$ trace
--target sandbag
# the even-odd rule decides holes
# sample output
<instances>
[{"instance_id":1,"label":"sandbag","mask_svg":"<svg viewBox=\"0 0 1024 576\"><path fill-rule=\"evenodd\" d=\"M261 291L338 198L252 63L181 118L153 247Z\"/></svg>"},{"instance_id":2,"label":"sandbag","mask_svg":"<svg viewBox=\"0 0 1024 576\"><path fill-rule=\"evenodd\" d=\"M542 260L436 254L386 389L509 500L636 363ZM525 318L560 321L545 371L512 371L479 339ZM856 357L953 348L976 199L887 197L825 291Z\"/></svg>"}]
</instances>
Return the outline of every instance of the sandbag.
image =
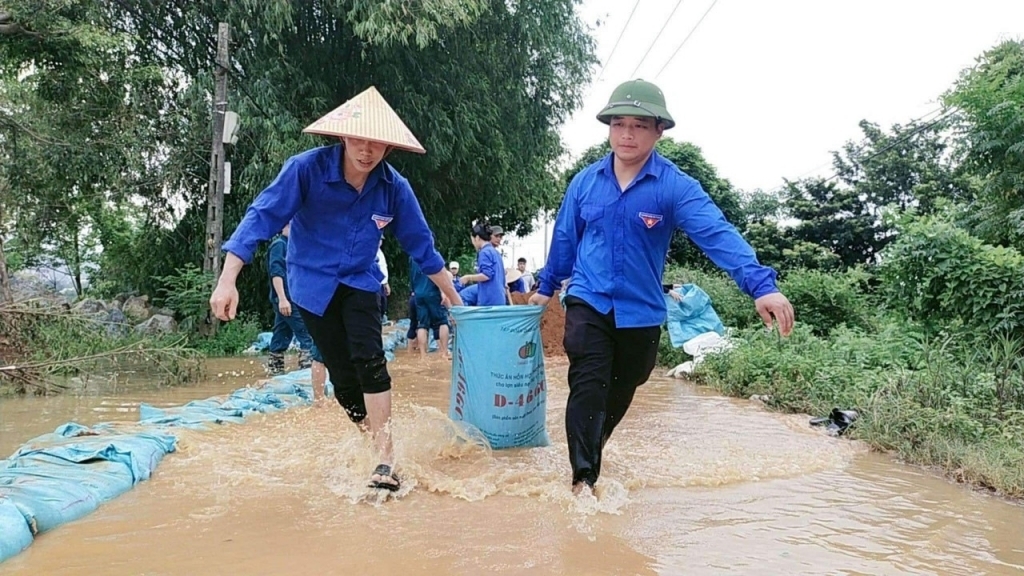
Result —
<instances>
[{"instance_id":1,"label":"sandbag","mask_svg":"<svg viewBox=\"0 0 1024 576\"><path fill-rule=\"evenodd\" d=\"M25 517L10 499L0 497L0 563L17 554L32 544L33 536Z\"/></svg>"},{"instance_id":2,"label":"sandbag","mask_svg":"<svg viewBox=\"0 0 1024 576\"><path fill-rule=\"evenodd\" d=\"M100 425L90 428L74 423L67 423L52 433L39 436L29 441L0 465L0 497L6 498L17 507L33 533L44 532L92 512L102 502L110 500L128 490L136 483L149 478L153 470L165 454L174 451L176 440L173 436L147 432L119 433L111 427Z\"/></svg>"},{"instance_id":3,"label":"sandbag","mask_svg":"<svg viewBox=\"0 0 1024 576\"><path fill-rule=\"evenodd\" d=\"M713 307L709 296L700 288L693 284L685 284L676 291L683 297L681 302L677 302L666 293L665 298L668 310L667 327L671 343L674 348L680 348L686 342L704 333L713 332L725 336L725 328Z\"/></svg>"},{"instance_id":4,"label":"sandbag","mask_svg":"<svg viewBox=\"0 0 1024 576\"><path fill-rule=\"evenodd\" d=\"M456 324L450 395L449 418L476 428L488 441L492 449L548 446L550 442L546 427L546 381L540 323L545 307L520 305L516 306L454 307L451 312Z\"/></svg>"},{"instance_id":5,"label":"sandbag","mask_svg":"<svg viewBox=\"0 0 1024 576\"><path fill-rule=\"evenodd\" d=\"M6 498L13 502L26 520L33 534L44 532L51 530L62 524L76 520L94 511L99 505L99 500L91 490L72 478L49 478L10 469L0 470L0 498Z\"/></svg>"},{"instance_id":6,"label":"sandbag","mask_svg":"<svg viewBox=\"0 0 1024 576\"><path fill-rule=\"evenodd\" d=\"M309 404L311 400L310 370L306 369L275 377L259 387L240 388L228 395L193 401L175 408L157 408L143 404L140 408L140 426L104 423L89 427L70 422L58 427L54 432L38 436L26 442L9 458L0 460L0 563L31 545L33 536L85 516L103 503L130 489L135 484L149 478L164 455L176 450L176 436L161 429L177 426L203 429L205 423L241 422L251 414L276 412L285 409Z\"/></svg>"}]
</instances>

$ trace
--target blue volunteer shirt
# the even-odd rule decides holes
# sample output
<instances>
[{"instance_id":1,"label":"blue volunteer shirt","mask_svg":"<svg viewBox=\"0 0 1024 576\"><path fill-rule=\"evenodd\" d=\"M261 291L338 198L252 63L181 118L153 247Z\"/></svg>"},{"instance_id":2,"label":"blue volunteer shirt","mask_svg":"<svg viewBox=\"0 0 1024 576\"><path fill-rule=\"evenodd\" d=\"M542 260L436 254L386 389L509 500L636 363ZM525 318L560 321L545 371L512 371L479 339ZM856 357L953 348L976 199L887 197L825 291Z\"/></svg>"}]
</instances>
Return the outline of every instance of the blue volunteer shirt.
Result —
<instances>
[{"instance_id":1,"label":"blue volunteer shirt","mask_svg":"<svg viewBox=\"0 0 1024 576\"><path fill-rule=\"evenodd\" d=\"M477 259L478 272L487 276L489 280L480 284L477 297L477 306L488 306L507 305L506 294L505 272L501 254L489 243L478 252Z\"/></svg>"},{"instance_id":2,"label":"blue volunteer shirt","mask_svg":"<svg viewBox=\"0 0 1024 576\"><path fill-rule=\"evenodd\" d=\"M419 204L407 180L386 162L381 162L370 174L360 194L344 180L342 165L342 144L312 149L289 158L274 181L257 196L223 249L234 254L248 264L258 244L280 231L291 220L291 227L287 255L287 265L289 294L295 304L317 315L322 315L339 284L374 293L379 292L383 275L375 262L380 239L385 229L390 229L402 247L428 275L444 268L444 261L435 248L432 236Z\"/></svg>"},{"instance_id":3,"label":"blue volunteer shirt","mask_svg":"<svg viewBox=\"0 0 1024 576\"><path fill-rule=\"evenodd\" d=\"M270 301L275 304L279 303L279 299L273 284L274 277L281 277L283 282L283 286L286 297L290 299L287 283L286 254L287 252L288 240L284 235L280 235L271 242L268 252L268 273L270 280Z\"/></svg>"},{"instance_id":4,"label":"blue volunteer shirt","mask_svg":"<svg viewBox=\"0 0 1024 576\"><path fill-rule=\"evenodd\" d=\"M565 294L581 298L601 313L614 312L616 327L623 328L659 326L666 321L667 310L662 290L662 276L673 231L680 228L717 266L726 271L744 292L754 298L778 291L775 270L759 264L753 249L727 220L696 180L682 172L676 165L653 152L633 182L622 192L614 174L612 153L584 169L570 183L556 219L548 259L541 275L538 293L550 297L565 279L570 279Z\"/></svg>"},{"instance_id":5,"label":"blue volunteer shirt","mask_svg":"<svg viewBox=\"0 0 1024 576\"><path fill-rule=\"evenodd\" d=\"M410 277L412 290L416 298L422 301L440 302L441 298L441 294L439 289L427 275L426 276L413 258L410 258Z\"/></svg>"},{"instance_id":6,"label":"blue volunteer shirt","mask_svg":"<svg viewBox=\"0 0 1024 576\"><path fill-rule=\"evenodd\" d=\"M460 293L460 296L463 301L464 306L478 306L478 297L480 285L478 283L464 288Z\"/></svg>"}]
</instances>

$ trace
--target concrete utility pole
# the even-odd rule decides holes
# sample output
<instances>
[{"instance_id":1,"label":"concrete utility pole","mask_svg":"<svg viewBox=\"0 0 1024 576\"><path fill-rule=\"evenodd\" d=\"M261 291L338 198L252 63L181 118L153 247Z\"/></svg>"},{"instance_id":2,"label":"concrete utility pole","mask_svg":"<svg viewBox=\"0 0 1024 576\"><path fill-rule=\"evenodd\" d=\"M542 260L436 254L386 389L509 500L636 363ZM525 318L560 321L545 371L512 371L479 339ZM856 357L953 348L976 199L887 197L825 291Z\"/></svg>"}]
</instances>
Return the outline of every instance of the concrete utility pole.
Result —
<instances>
[{"instance_id":1,"label":"concrete utility pole","mask_svg":"<svg viewBox=\"0 0 1024 576\"><path fill-rule=\"evenodd\" d=\"M223 134L227 109L227 89L228 71L230 66L229 53L230 30L228 24L223 22L218 24L215 77L214 105L212 123L212 140L208 194L208 212L206 228L205 256L203 270L216 276L220 273L222 264L221 249L223 238L223 212L225 185L225 150ZM209 336L216 333L218 321L212 314L208 314Z\"/></svg>"}]
</instances>

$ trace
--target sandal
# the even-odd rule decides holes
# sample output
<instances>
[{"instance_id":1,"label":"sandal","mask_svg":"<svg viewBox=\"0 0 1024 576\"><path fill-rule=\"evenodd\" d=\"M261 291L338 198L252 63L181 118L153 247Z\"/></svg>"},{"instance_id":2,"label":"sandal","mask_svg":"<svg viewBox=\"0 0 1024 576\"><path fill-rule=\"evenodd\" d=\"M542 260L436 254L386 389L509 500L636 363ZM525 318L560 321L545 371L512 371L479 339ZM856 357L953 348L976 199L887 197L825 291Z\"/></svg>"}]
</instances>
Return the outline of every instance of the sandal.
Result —
<instances>
[{"instance_id":1,"label":"sandal","mask_svg":"<svg viewBox=\"0 0 1024 576\"><path fill-rule=\"evenodd\" d=\"M380 481L374 481L372 479L368 485L369 488L382 489L386 489L393 492L399 490L401 483L399 478L392 470L391 466L384 464L379 464L373 472L373 475L378 475L384 477L390 477L395 483Z\"/></svg>"}]
</instances>

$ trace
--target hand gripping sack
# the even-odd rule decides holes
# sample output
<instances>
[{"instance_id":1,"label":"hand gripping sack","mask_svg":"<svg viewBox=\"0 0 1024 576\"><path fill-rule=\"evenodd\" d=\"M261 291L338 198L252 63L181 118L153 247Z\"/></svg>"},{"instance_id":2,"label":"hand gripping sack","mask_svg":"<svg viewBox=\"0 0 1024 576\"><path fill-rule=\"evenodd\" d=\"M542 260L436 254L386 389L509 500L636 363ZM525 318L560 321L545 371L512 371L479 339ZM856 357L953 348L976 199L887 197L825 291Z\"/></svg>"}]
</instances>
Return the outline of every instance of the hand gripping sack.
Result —
<instances>
[{"instance_id":1,"label":"hand gripping sack","mask_svg":"<svg viewBox=\"0 0 1024 576\"><path fill-rule=\"evenodd\" d=\"M548 446L550 442L546 428L546 396L547 388L540 328L544 306L518 306L456 307L452 309L455 326L449 413L451 420L467 424L478 430L488 441L492 449Z\"/></svg>"}]
</instances>

